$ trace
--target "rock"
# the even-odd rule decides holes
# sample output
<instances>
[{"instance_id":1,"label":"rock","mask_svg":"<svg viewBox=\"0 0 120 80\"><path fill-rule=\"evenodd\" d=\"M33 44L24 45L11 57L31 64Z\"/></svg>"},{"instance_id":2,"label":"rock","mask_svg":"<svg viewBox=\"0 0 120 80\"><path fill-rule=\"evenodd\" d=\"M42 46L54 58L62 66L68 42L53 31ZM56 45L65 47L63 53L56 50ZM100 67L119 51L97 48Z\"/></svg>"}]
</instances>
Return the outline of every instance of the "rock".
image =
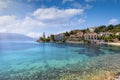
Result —
<instances>
[{"instance_id":1,"label":"rock","mask_svg":"<svg viewBox=\"0 0 120 80\"><path fill-rule=\"evenodd\" d=\"M118 72L115 76L115 80L120 80L120 72Z\"/></svg>"}]
</instances>

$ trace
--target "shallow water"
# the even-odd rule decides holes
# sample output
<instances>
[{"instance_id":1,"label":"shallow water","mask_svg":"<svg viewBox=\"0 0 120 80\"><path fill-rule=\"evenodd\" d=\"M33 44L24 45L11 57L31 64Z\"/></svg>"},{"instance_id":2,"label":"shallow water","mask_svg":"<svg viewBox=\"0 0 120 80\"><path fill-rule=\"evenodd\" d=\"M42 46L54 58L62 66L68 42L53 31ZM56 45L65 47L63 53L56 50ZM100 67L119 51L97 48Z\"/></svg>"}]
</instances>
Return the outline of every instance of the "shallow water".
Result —
<instances>
[{"instance_id":1,"label":"shallow water","mask_svg":"<svg viewBox=\"0 0 120 80\"><path fill-rule=\"evenodd\" d=\"M111 65L115 66L113 65L119 64L119 60L115 60L111 58L111 56L116 57L114 56L119 57L120 55L120 47L109 46L103 45L101 46L97 45L79 44L69 44L45 43L27 42L0 42L0 80L65 80L61 78L61 76L67 74L76 73L83 74L83 71L90 72L95 68L98 69L101 67L107 69L109 62L106 61L116 61L116 64L111 62ZM107 63L103 63L101 62L102 60ZM119 65L116 67L120 67Z\"/></svg>"}]
</instances>

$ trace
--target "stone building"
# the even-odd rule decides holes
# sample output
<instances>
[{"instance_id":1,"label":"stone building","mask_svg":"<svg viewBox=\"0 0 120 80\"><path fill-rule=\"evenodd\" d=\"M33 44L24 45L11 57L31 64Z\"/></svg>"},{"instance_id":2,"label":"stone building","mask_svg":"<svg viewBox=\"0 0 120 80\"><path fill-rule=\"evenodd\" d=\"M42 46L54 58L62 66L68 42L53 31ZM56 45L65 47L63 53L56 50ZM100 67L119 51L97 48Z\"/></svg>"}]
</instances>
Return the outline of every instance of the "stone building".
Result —
<instances>
[{"instance_id":1,"label":"stone building","mask_svg":"<svg viewBox=\"0 0 120 80\"><path fill-rule=\"evenodd\" d=\"M80 41L83 36L83 32L77 32L77 34L70 35L69 39L67 40L72 41Z\"/></svg>"}]
</instances>

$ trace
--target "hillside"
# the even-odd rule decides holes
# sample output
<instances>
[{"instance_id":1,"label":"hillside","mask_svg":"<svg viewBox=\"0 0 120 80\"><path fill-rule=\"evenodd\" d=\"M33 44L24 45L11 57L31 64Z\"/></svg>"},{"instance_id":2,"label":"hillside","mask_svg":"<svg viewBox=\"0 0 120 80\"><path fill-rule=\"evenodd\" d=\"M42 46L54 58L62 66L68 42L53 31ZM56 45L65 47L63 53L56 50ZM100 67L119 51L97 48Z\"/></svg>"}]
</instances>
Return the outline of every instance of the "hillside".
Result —
<instances>
[{"instance_id":1,"label":"hillside","mask_svg":"<svg viewBox=\"0 0 120 80\"><path fill-rule=\"evenodd\" d=\"M24 35L23 34L11 33L0 33L0 41L32 41L36 40L32 38Z\"/></svg>"}]
</instances>

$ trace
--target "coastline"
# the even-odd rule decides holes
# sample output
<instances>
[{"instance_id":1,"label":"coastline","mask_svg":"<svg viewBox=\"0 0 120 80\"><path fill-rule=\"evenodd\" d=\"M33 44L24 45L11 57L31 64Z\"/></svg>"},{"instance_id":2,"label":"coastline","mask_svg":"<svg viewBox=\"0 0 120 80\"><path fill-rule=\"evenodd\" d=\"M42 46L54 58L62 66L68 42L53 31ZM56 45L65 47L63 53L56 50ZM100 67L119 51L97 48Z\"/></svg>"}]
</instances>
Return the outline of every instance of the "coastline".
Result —
<instances>
[{"instance_id":1,"label":"coastline","mask_svg":"<svg viewBox=\"0 0 120 80\"><path fill-rule=\"evenodd\" d=\"M111 46L120 46L120 42L115 43L117 42L102 42L100 43L96 43L99 44L103 44ZM67 41L66 43L79 44L85 44L85 42L81 42L71 41Z\"/></svg>"},{"instance_id":2,"label":"coastline","mask_svg":"<svg viewBox=\"0 0 120 80\"><path fill-rule=\"evenodd\" d=\"M100 44L105 44L113 46L120 46L120 42L114 43L116 42L104 42Z\"/></svg>"},{"instance_id":3,"label":"coastline","mask_svg":"<svg viewBox=\"0 0 120 80\"><path fill-rule=\"evenodd\" d=\"M80 42L76 41L78 42L74 41L67 41L64 43L68 43L77 44L84 44L84 42Z\"/></svg>"},{"instance_id":4,"label":"coastline","mask_svg":"<svg viewBox=\"0 0 120 80\"><path fill-rule=\"evenodd\" d=\"M90 43L93 44L99 44L99 45L103 44L111 46L120 46L120 42L100 42L98 43ZM74 44L87 44L84 42L72 41L68 41L64 42L55 42L55 43L67 43ZM53 41L49 43L54 43ZM88 44L90 44L89 42Z\"/></svg>"},{"instance_id":5,"label":"coastline","mask_svg":"<svg viewBox=\"0 0 120 80\"><path fill-rule=\"evenodd\" d=\"M107 44L109 45L120 46L120 43L116 43L108 42Z\"/></svg>"}]
</instances>

